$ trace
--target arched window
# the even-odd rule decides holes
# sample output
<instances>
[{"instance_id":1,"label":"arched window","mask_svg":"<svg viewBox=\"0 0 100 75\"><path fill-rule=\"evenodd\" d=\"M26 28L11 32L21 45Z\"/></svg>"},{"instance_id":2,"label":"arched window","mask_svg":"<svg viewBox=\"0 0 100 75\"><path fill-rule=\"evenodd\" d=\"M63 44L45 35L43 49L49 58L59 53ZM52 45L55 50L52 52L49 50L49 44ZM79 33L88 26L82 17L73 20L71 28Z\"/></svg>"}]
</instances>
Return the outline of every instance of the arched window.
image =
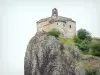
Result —
<instances>
[{"instance_id":1,"label":"arched window","mask_svg":"<svg viewBox=\"0 0 100 75\"><path fill-rule=\"evenodd\" d=\"M71 28L71 24L69 27Z\"/></svg>"}]
</instances>

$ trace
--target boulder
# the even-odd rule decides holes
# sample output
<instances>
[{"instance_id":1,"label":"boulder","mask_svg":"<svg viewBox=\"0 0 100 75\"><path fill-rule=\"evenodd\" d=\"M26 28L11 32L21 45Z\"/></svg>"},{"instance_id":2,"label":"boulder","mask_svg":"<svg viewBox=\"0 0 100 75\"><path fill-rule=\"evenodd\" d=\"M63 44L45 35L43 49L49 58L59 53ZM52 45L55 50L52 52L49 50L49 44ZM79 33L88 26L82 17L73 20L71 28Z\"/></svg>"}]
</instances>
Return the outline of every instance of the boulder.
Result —
<instances>
[{"instance_id":1,"label":"boulder","mask_svg":"<svg viewBox=\"0 0 100 75\"><path fill-rule=\"evenodd\" d=\"M75 68L74 66L76 61L80 60L79 51L79 50L76 46L68 47L70 46L61 45L58 41L54 36L48 36L44 33L37 32L35 36L30 40L28 45L27 48L25 55L24 64L24 75L76 75L75 72Z\"/></svg>"}]
</instances>

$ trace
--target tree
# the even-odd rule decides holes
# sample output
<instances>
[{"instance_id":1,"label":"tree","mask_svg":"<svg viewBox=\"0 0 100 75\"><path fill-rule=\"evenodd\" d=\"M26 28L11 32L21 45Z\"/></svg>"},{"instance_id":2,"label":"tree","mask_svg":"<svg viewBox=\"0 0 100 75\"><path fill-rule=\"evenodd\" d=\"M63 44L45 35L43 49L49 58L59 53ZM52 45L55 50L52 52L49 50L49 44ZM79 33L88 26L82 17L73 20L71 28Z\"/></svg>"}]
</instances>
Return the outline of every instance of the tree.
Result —
<instances>
[{"instance_id":1,"label":"tree","mask_svg":"<svg viewBox=\"0 0 100 75\"><path fill-rule=\"evenodd\" d=\"M89 41L93 40L92 39L91 35L87 30L83 29L79 29L77 33L78 38L82 40L86 40L85 39Z\"/></svg>"},{"instance_id":2,"label":"tree","mask_svg":"<svg viewBox=\"0 0 100 75\"><path fill-rule=\"evenodd\" d=\"M87 30L83 29L79 29L77 32L77 34L74 38L74 43L75 41L76 46L78 46L81 51L86 54L86 52L87 54L89 50L89 46L88 46L91 42L92 38L91 35Z\"/></svg>"},{"instance_id":3,"label":"tree","mask_svg":"<svg viewBox=\"0 0 100 75\"><path fill-rule=\"evenodd\" d=\"M74 37L74 42L77 43L81 43L82 42L81 39L80 40L76 34Z\"/></svg>"},{"instance_id":4,"label":"tree","mask_svg":"<svg viewBox=\"0 0 100 75\"><path fill-rule=\"evenodd\" d=\"M100 42L96 40L93 40L89 46L91 50L91 54L95 56L99 56L100 58Z\"/></svg>"}]
</instances>

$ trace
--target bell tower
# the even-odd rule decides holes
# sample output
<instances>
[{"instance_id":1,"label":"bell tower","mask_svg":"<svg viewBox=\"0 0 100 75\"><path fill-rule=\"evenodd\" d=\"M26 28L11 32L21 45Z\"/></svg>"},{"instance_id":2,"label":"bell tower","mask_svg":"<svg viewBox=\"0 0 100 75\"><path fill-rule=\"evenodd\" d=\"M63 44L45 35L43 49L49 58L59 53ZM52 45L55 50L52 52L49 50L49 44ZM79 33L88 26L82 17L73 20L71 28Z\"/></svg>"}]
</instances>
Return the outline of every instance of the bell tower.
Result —
<instances>
[{"instance_id":1,"label":"bell tower","mask_svg":"<svg viewBox=\"0 0 100 75\"><path fill-rule=\"evenodd\" d=\"M58 16L58 11L55 7L53 10L52 8L52 16L50 17L55 18Z\"/></svg>"}]
</instances>

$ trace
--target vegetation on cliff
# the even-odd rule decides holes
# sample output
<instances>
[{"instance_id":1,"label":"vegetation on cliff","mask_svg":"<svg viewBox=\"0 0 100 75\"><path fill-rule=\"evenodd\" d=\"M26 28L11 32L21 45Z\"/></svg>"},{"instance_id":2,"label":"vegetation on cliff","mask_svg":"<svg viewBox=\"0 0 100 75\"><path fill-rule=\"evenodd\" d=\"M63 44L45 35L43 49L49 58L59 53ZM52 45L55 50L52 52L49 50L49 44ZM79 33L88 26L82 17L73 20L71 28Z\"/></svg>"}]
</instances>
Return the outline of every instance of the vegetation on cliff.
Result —
<instances>
[{"instance_id":1,"label":"vegetation on cliff","mask_svg":"<svg viewBox=\"0 0 100 75\"><path fill-rule=\"evenodd\" d=\"M79 47L79 48L84 54L88 54L96 56L100 56L100 42L95 39L91 36L90 32L86 31L88 30L83 29L79 29L77 32L77 34L74 38L75 45Z\"/></svg>"},{"instance_id":2,"label":"vegetation on cliff","mask_svg":"<svg viewBox=\"0 0 100 75\"><path fill-rule=\"evenodd\" d=\"M60 33L57 29L54 28L52 29L45 34L49 35L54 36L57 38L58 38Z\"/></svg>"},{"instance_id":3,"label":"vegetation on cliff","mask_svg":"<svg viewBox=\"0 0 100 75\"><path fill-rule=\"evenodd\" d=\"M58 39L59 43L69 45L74 45L78 46L78 47L82 52L84 54L98 56L100 56L100 40L92 37L90 33L91 32L89 32L85 29L80 29L77 31L77 35L76 35L72 38L62 37L64 36L60 36L59 37L60 33L57 29L53 29L46 33L48 35L54 36Z\"/></svg>"}]
</instances>

